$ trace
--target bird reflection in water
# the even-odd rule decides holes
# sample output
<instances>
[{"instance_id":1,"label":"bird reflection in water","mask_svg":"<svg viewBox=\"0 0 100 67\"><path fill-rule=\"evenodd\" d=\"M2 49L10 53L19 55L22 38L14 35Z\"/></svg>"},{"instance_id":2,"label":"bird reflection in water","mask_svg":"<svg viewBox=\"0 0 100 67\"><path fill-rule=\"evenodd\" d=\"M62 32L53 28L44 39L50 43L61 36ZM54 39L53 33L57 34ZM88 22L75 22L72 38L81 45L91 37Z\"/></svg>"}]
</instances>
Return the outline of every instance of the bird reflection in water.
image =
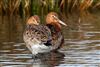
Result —
<instances>
[{"instance_id":1,"label":"bird reflection in water","mask_svg":"<svg viewBox=\"0 0 100 67\"><path fill-rule=\"evenodd\" d=\"M32 66L29 67L51 67L58 66L61 62L62 61L63 61L65 55L62 53L57 51L55 52L51 52L40 54L38 54L38 57L33 60L33 62Z\"/></svg>"}]
</instances>

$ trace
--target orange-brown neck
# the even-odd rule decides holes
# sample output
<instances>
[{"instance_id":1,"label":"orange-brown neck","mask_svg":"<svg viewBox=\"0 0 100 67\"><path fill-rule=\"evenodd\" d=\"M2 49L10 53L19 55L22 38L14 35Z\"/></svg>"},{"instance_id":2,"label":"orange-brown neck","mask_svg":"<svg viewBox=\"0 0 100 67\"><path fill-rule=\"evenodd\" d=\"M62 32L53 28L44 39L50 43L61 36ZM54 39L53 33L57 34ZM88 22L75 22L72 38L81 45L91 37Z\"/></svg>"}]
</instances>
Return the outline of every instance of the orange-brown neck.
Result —
<instances>
[{"instance_id":1,"label":"orange-brown neck","mask_svg":"<svg viewBox=\"0 0 100 67\"><path fill-rule=\"evenodd\" d=\"M60 24L56 22L52 22L52 23L46 25L51 25L55 28L56 32L62 31L61 30L61 25Z\"/></svg>"}]
</instances>

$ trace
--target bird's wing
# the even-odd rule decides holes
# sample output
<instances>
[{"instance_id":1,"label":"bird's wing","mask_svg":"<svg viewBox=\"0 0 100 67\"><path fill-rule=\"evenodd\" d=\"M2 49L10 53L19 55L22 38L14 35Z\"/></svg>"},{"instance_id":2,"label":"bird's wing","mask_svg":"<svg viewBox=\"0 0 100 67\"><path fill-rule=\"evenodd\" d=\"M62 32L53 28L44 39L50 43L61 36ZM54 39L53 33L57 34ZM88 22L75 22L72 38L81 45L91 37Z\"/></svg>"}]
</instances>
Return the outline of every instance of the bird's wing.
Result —
<instances>
[{"instance_id":1,"label":"bird's wing","mask_svg":"<svg viewBox=\"0 0 100 67\"><path fill-rule=\"evenodd\" d=\"M33 25L29 25L31 26L27 26L26 30L27 31L23 34L27 36L25 37L29 37L30 40L34 39L33 40L35 39L39 41L41 43L46 44L50 42L51 40L51 32L47 26L41 25L35 25L37 26ZM31 40L31 42L32 42L32 41Z\"/></svg>"}]
</instances>

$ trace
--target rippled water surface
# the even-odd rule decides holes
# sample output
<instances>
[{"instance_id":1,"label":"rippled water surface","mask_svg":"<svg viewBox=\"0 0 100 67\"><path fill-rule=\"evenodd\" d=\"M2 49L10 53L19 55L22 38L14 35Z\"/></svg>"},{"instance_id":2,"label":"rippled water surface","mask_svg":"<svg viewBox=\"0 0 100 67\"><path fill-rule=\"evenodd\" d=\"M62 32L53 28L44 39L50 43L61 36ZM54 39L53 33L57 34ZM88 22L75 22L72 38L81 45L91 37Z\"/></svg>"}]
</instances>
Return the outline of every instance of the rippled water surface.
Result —
<instances>
[{"instance_id":1,"label":"rippled water surface","mask_svg":"<svg viewBox=\"0 0 100 67\"><path fill-rule=\"evenodd\" d=\"M87 19L83 22L80 23L80 25L74 27L77 29L72 29L64 27L63 33L65 38L65 43L63 47L58 51L60 52L52 52L38 55L39 57L34 59L32 58L32 54L30 52L26 47L23 41L22 37L22 33L24 28L22 22L21 24L22 20L19 18L16 19L16 16L13 21L17 24L16 25L11 27L17 27L14 30L14 28L11 31L9 27L10 27L7 23L9 23L10 22L6 20L9 18L5 17L4 16L4 20L0 19L0 21L3 21L3 23L0 23L0 55L0 67L100 67L100 17L94 17L94 19L93 20L89 19L89 22ZM17 20L15 21L14 21L15 19Z\"/></svg>"}]
</instances>

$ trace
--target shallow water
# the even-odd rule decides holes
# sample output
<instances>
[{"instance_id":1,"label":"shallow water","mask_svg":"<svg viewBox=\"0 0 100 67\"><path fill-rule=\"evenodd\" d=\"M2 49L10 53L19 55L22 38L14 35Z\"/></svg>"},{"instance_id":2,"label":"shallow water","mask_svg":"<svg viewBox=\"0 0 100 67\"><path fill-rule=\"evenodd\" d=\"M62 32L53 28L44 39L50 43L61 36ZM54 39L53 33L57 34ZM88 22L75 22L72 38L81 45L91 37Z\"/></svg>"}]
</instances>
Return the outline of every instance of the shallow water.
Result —
<instances>
[{"instance_id":1,"label":"shallow water","mask_svg":"<svg viewBox=\"0 0 100 67\"><path fill-rule=\"evenodd\" d=\"M39 54L38 56L39 57L34 59L33 60L32 55L28 49L26 47L23 41L22 36L22 32L24 28L24 24L22 22L23 20L18 17L19 18L14 17L13 22L16 24L13 26L9 26L9 22L7 17L4 17L2 21L2 19L0 19L0 22L4 21L2 22L4 23L0 23L0 56L0 67L99 67L100 65L100 17L98 16L99 17L95 17L93 20L89 19L90 20L85 19L77 28L77 26L73 26L71 27L76 27L72 29L64 27L63 30L65 39L65 43L63 47L58 51L60 52L52 52L43 54ZM12 29L10 27L16 27ZM72 24L74 24L73 22Z\"/></svg>"}]
</instances>

